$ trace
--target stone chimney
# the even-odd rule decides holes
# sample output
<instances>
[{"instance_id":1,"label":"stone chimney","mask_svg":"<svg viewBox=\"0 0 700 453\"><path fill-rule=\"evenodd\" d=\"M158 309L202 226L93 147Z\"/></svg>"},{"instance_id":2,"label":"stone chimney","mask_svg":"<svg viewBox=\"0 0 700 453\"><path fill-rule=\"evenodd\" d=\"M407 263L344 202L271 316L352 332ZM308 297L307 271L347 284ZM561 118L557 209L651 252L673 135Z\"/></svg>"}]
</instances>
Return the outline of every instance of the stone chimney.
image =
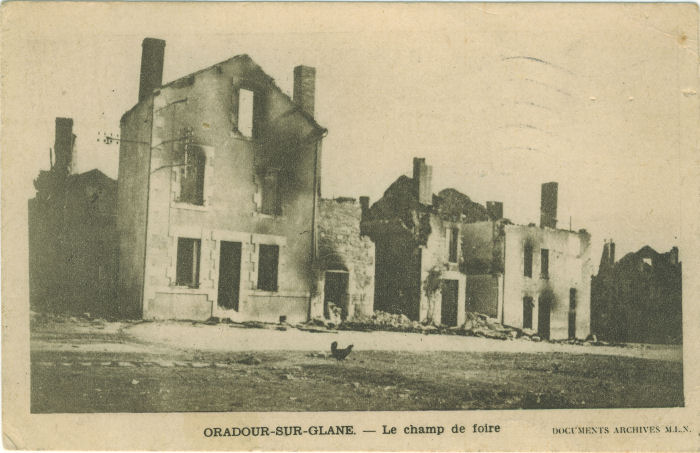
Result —
<instances>
[{"instance_id":1,"label":"stone chimney","mask_svg":"<svg viewBox=\"0 0 700 453\"><path fill-rule=\"evenodd\" d=\"M55 118L55 140L54 144L55 162L53 167L56 171L68 174L69 172L70 174L73 157L73 148L75 137L72 132L73 122L72 118Z\"/></svg>"},{"instance_id":2,"label":"stone chimney","mask_svg":"<svg viewBox=\"0 0 700 453\"><path fill-rule=\"evenodd\" d=\"M142 54L140 75L139 98L139 103L146 98L156 89L161 87L162 83L162 76L163 70L165 41L153 38L145 38L142 43Z\"/></svg>"},{"instance_id":3,"label":"stone chimney","mask_svg":"<svg viewBox=\"0 0 700 453\"><path fill-rule=\"evenodd\" d=\"M432 204L432 166L426 165L425 158L413 158L413 179L418 200L421 204L430 205Z\"/></svg>"},{"instance_id":4,"label":"stone chimney","mask_svg":"<svg viewBox=\"0 0 700 453\"><path fill-rule=\"evenodd\" d=\"M361 208L363 218L366 214L369 208L369 201L370 201L368 196L361 196L359 197L359 201Z\"/></svg>"},{"instance_id":5,"label":"stone chimney","mask_svg":"<svg viewBox=\"0 0 700 453\"><path fill-rule=\"evenodd\" d=\"M495 201L487 201L486 204L487 212L490 219L494 221L499 220L503 218L503 203Z\"/></svg>"},{"instance_id":6,"label":"stone chimney","mask_svg":"<svg viewBox=\"0 0 700 453\"><path fill-rule=\"evenodd\" d=\"M609 252L609 260L611 264L614 264L615 262L615 244L611 239L610 243Z\"/></svg>"},{"instance_id":7,"label":"stone chimney","mask_svg":"<svg viewBox=\"0 0 700 453\"><path fill-rule=\"evenodd\" d=\"M312 67L300 65L294 68L294 75L293 98L294 102L305 112L314 117L315 95L315 80L316 70Z\"/></svg>"},{"instance_id":8,"label":"stone chimney","mask_svg":"<svg viewBox=\"0 0 700 453\"><path fill-rule=\"evenodd\" d=\"M679 251L678 247L674 246L670 250L669 254L669 258L670 264L674 265L678 265L679 263Z\"/></svg>"},{"instance_id":9,"label":"stone chimney","mask_svg":"<svg viewBox=\"0 0 700 453\"><path fill-rule=\"evenodd\" d=\"M555 229L557 221L557 209L558 187L558 182L548 182L541 185L541 209L540 228L546 228L544 227Z\"/></svg>"},{"instance_id":10,"label":"stone chimney","mask_svg":"<svg viewBox=\"0 0 700 453\"><path fill-rule=\"evenodd\" d=\"M613 267L615 262L615 243L611 240L609 241L605 240L604 243L599 269L603 270L607 270Z\"/></svg>"}]
</instances>

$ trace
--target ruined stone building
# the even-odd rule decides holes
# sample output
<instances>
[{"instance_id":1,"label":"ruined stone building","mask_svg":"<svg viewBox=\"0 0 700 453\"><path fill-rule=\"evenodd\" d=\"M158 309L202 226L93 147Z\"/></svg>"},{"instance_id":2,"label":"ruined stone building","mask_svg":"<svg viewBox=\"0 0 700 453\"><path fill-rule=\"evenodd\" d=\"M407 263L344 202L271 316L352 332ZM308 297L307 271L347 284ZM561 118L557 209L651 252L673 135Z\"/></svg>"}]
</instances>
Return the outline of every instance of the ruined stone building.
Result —
<instances>
[{"instance_id":1,"label":"ruined stone building","mask_svg":"<svg viewBox=\"0 0 700 453\"><path fill-rule=\"evenodd\" d=\"M433 196L431 186L432 172L422 159L414 159L413 179L402 175L368 211L362 222L363 230L375 242L376 254L375 308L405 315L414 320L434 322L449 325L462 325L466 311L485 313L507 325L536 330L545 338L586 337L590 331L590 236L585 231L575 232L556 228L557 183L546 183L542 187L541 227L516 225L503 218L503 205L499 202L487 202L486 207L472 201L465 195L453 189L446 189Z\"/></svg>"},{"instance_id":2,"label":"ruined stone building","mask_svg":"<svg viewBox=\"0 0 700 453\"><path fill-rule=\"evenodd\" d=\"M72 131L74 121L69 118L56 118L55 141L53 149L54 160L49 171L41 171L35 180L36 196L28 201L29 267L30 307L35 310L57 312L88 313L106 316L115 315L116 286L118 247L116 229L116 206L117 182L96 169L79 174L73 171L75 136Z\"/></svg>"},{"instance_id":3,"label":"ruined stone building","mask_svg":"<svg viewBox=\"0 0 700 453\"><path fill-rule=\"evenodd\" d=\"M605 242L598 273L592 280L591 306L592 314L592 331L601 339L609 341L656 343L682 343L682 264L679 260L679 249L673 246L667 253L659 253L647 245L636 252L627 254L620 261L615 262L615 242Z\"/></svg>"},{"instance_id":4,"label":"ruined stone building","mask_svg":"<svg viewBox=\"0 0 700 453\"><path fill-rule=\"evenodd\" d=\"M119 160L118 218L120 260L119 283L122 312L125 316L149 319L206 319L213 316L241 320L302 322L324 310L318 288L318 238L321 144L327 131L314 121L315 68L303 66L295 67L293 99L281 91L267 74L247 55L240 55L163 85L162 76L165 42L147 37L143 43L139 97L137 104L122 116Z\"/></svg>"},{"instance_id":5,"label":"ruined stone building","mask_svg":"<svg viewBox=\"0 0 700 453\"><path fill-rule=\"evenodd\" d=\"M374 243L366 236L361 235L360 224L362 217L362 210L367 208L368 199L362 196L359 202L352 198L321 199L319 225L319 294L323 296L323 318L330 318L329 308L334 304L342 310L341 318L351 318L359 316L372 316L374 309L374 262L375 254ZM320 317L321 313L315 313L315 317Z\"/></svg>"},{"instance_id":6,"label":"ruined stone building","mask_svg":"<svg viewBox=\"0 0 700 453\"><path fill-rule=\"evenodd\" d=\"M401 176L386 190L382 198L365 211L362 222L362 233L368 235L376 245L374 309L395 313L401 313L413 320L424 321L454 326L463 324L465 320L465 298L466 276L460 268L464 260L460 229L463 223L489 219L486 209L453 189L447 189L434 196L432 192L432 167L427 165L422 157L413 160L413 177Z\"/></svg>"}]
</instances>

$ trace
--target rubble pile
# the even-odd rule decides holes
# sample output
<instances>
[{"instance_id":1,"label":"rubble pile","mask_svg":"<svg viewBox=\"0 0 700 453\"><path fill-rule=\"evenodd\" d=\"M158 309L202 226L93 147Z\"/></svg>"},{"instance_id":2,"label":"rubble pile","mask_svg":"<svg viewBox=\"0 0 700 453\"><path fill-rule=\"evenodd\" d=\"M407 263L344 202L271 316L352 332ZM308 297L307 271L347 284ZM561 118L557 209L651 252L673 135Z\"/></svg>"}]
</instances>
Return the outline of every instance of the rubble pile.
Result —
<instances>
[{"instance_id":1,"label":"rubble pile","mask_svg":"<svg viewBox=\"0 0 700 453\"><path fill-rule=\"evenodd\" d=\"M403 314L395 314L379 311L375 311L371 317L357 317L351 320L347 320L336 326L338 330L383 331L412 332L427 334L439 334L473 336L503 340L520 338L531 341L541 341L534 331L527 329L520 329L502 325L495 319L479 313L467 312L465 324L455 327L437 326L429 323L424 324L411 320Z\"/></svg>"},{"instance_id":2,"label":"rubble pile","mask_svg":"<svg viewBox=\"0 0 700 453\"><path fill-rule=\"evenodd\" d=\"M394 314L377 310L372 316L357 316L351 320L347 320L341 323L338 327L339 330L376 331L417 332L425 332L427 328L438 329L433 326L427 326L411 320L403 314Z\"/></svg>"},{"instance_id":3,"label":"rubble pile","mask_svg":"<svg viewBox=\"0 0 700 453\"><path fill-rule=\"evenodd\" d=\"M293 325L287 324L264 323L255 321L239 322L234 322L228 319L222 319L212 318L204 324L224 322L233 327L285 330L289 327L308 332L327 333L336 333L341 330L350 331L386 331L412 333L471 336L502 340L519 340L536 342L547 341L554 343L590 346L626 346L621 343L611 343L598 340L594 334L585 339L543 340L533 329L523 329L502 324L496 319L481 313L467 312L465 324L450 327L428 323L422 323L411 320L404 314L395 314L377 310L370 316L359 315L351 319L341 320L341 308L331 304L330 309L331 319L313 318L306 322Z\"/></svg>"}]
</instances>

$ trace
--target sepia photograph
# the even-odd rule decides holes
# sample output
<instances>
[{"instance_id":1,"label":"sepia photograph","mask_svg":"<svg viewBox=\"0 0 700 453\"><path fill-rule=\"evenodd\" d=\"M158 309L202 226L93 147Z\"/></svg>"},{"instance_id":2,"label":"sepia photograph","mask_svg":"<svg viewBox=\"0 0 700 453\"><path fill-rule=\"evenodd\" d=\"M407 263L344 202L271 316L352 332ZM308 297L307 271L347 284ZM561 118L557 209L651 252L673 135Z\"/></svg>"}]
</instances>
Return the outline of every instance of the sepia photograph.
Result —
<instances>
[{"instance_id":1,"label":"sepia photograph","mask_svg":"<svg viewBox=\"0 0 700 453\"><path fill-rule=\"evenodd\" d=\"M3 279L3 406L26 403L25 421L36 416L222 414L183 437L215 438L345 437L402 436L405 443L367 449L411 449L411 435L429 449L449 448L426 441L458 435L499 436L510 416L529 421L545 414L547 436L634 435L636 444L622 440L618 447L665 445L698 448L700 427L683 409L697 402L696 381L688 381L698 310L683 273L684 263L697 264L698 96L698 10L695 4L149 4L73 4L13 2L2 9ZM646 417L602 424L559 422L553 408L570 420L624 416L648 409L684 415L685 422L662 423ZM292 444L228 444L229 449L290 449ZM350 422L293 422L295 417L313 414ZM464 425L430 421L438 413L464 420ZM295 449L339 449L342 444L309 444ZM71 25L82 12L91 14L91 25ZM5 446L23 447L10 435L4 418ZM91 449L117 448L101 442L91 433ZM7 383L10 366L25 390ZM227 421L251 412L256 417L236 424ZM412 421L392 427L395 412ZM267 414L283 417L287 424L265 422ZM150 448L191 448L154 443Z\"/></svg>"}]
</instances>

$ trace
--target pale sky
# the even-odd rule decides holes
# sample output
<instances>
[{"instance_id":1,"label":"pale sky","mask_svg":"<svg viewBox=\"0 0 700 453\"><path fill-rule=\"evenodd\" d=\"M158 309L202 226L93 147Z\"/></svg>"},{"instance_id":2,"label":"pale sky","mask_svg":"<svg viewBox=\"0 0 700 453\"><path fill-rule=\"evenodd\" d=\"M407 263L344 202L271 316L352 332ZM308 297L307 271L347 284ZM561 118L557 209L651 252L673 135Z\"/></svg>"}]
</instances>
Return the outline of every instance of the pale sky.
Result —
<instances>
[{"instance_id":1,"label":"pale sky","mask_svg":"<svg viewBox=\"0 0 700 453\"><path fill-rule=\"evenodd\" d=\"M411 4L224 5L218 4L99 5L74 3L47 8L5 5L3 48L3 157L23 164L24 171L16 184L25 199L33 196L32 180L40 169L47 169L56 116L73 117L77 136L77 171L97 168L116 178L119 146L97 143L98 131L118 133L120 116L137 101L142 38L151 37L166 39L164 84L240 53L248 54L291 95L293 67L303 63L317 68L316 120L329 130L323 148L322 189L324 197L369 195L373 203L400 174L409 174L413 156L425 157L433 169L433 191L454 187L478 202L503 201L505 216L517 223L539 222L539 187L542 182L559 181L559 227L586 228L593 236L593 260L597 265L604 238L615 239L619 256L648 244L662 252L681 243L681 194L691 146L697 146L697 126L684 113L697 110L697 26L691 5Z\"/></svg>"}]
</instances>

